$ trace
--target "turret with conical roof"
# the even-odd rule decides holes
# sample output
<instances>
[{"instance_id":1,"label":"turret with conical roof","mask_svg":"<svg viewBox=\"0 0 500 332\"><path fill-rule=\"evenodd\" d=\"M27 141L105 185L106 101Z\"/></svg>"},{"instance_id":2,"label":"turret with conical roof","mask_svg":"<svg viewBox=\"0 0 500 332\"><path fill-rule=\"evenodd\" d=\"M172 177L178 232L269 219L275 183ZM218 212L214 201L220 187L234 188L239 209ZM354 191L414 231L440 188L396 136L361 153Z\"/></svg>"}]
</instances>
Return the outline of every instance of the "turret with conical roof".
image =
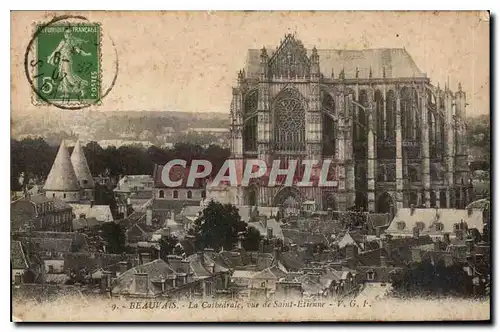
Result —
<instances>
[{"instance_id":1,"label":"turret with conical roof","mask_svg":"<svg viewBox=\"0 0 500 332\"><path fill-rule=\"evenodd\" d=\"M57 197L68 202L78 202L80 199L80 189L76 175L73 168L69 153L63 141L60 146L56 157L48 176L44 186L44 190L47 197Z\"/></svg>"},{"instance_id":2,"label":"turret with conical roof","mask_svg":"<svg viewBox=\"0 0 500 332\"><path fill-rule=\"evenodd\" d=\"M79 140L78 139L75 146L71 156L71 161L76 176L79 184L83 191L83 198L93 200L94 196L94 190L95 186L92 175L89 168L85 155Z\"/></svg>"}]
</instances>

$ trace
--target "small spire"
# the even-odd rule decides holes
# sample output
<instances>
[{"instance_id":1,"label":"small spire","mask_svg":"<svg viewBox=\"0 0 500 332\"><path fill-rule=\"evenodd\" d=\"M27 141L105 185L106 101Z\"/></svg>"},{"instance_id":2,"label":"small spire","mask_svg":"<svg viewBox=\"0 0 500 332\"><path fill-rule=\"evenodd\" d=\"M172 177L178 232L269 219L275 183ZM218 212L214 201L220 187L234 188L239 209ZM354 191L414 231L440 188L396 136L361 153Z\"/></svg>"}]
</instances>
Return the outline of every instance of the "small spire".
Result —
<instances>
[{"instance_id":1,"label":"small spire","mask_svg":"<svg viewBox=\"0 0 500 332\"><path fill-rule=\"evenodd\" d=\"M267 56L267 51L265 47L264 46L261 50L261 58L262 58L266 57L267 59L268 54Z\"/></svg>"},{"instance_id":2,"label":"small spire","mask_svg":"<svg viewBox=\"0 0 500 332\"><path fill-rule=\"evenodd\" d=\"M335 78L335 75L334 70L332 67L331 77L334 78Z\"/></svg>"},{"instance_id":3,"label":"small spire","mask_svg":"<svg viewBox=\"0 0 500 332\"><path fill-rule=\"evenodd\" d=\"M462 86L460 81L458 84L458 91L461 92L462 92Z\"/></svg>"},{"instance_id":4,"label":"small spire","mask_svg":"<svg viewBox=\"0 0 500 332\"><path fill-rule=\"evenodd\" d=\"M359 69L357 65L356 68L356 72L355 77L358 78L359 76Z\"/></svg>"},{"instance_id":5,"label":"small spire","mask_svg":"<svg viewBox=\"0 0 500 332\"><path fill-rule=\"evenodd\" d=\"M341 79L345 79L345 72L343 67L339 75L340 80Z\"/></svg>"},{"instance_id":6,"label":"small spire","mask_svg":"<svg viewBox=\"0 0 500 332\"><path fill-rule=\"evenodd\" d=\"M370 66L369 75L370 80L372 77L372 67Z\"/></svg>"},{"instance_id":7,"label":"small spire","mask_svg":"<svg viewBox=\"0 0 500 332\"><path fill-rule=\"evenodd\" d=\"M383 70L383 78L386 78L386 70L384 65Z\"/></svg>"}]
</instances>

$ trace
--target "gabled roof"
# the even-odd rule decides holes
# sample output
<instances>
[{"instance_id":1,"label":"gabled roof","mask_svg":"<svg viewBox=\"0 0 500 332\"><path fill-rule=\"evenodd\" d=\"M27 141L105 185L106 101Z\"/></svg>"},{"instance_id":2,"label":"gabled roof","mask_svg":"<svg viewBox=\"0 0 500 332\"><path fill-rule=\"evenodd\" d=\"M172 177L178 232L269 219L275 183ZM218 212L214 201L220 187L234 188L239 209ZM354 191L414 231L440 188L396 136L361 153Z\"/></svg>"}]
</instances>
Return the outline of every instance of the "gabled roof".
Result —
<instances>
[{"instance_id":1,"label":"gabled roof","mask_svg":"<svg viewBox=\"0 0 500 332\"><path fill-rule=\"evenodd\" d=\"M369 78L371 73L371 78L383 78L385 73L385 77L390 78L426 78L417 66L408 52L403 48L381 48L379 49L365 49L355 50L333 49L318 49L317 52L319 59L320 70L324 77L330 78L333 72L334 78L338 78L340 73L344 71L346 79L352 79L356 78L356 70L358 78ZM252 78L258 78L260 74L260 61L261 49L249 49L247 55L245 72L247 77ZM277 51L271 51L275 47L267 47L269 57L271 60ZM311 58L312 49L306 49L307 57Z\"/></svg>"},{"instance_id":2,"label":"gabled roof","mask_svg":"<svg viewBox=\"0 0 500 332\"><path fill-rule=\"evenodd\" d=\"M48 176L44 186L44 190L55 191L78 191L80 188L78 182L72 163L70 159L69 153L63 141L62 141L58 152L54 162Z\"/></svg>"},{"instance_id":3,"label":"gabled roof","mask_svg":"<svg viewBox=\"0 0 500 332\"><path fill-rule=\"evenodd\" d=\"M255 228L259 231L262 236L266 236L267 234L267 228L271 228L273 233L273 237L275 237L279 239L284 239L283 232L280 224L273 218L269 218L271 219L267 219L267 225L264 224L264 221L250 222L249 221L248 226L251 226Z\"/></svg>"},{"instance_id":4,"label":"gabled roof","mask_svg":"<svg viewBox=\"0 0 500 332\"><path fill-rule=\"evenodd\" d=\"M102 205L80 204L76 204L72 203L69 205L73 208L73 212L77 218L82 214L84 214L86 218L95 218L102 222L109 222L114 220L109 205Z\"/></svg>"},{"instance_id":5,"label":"gabled roof","mask_svg":"<svg viewBox=\"0 0 500 332\"><path fill-rule=\"evenodd\" d=\"M82 148L79 139L75 146L71 156L71 162L73 166L74 171L78 181L81 187L85 189L92 189L95 187L92 175L89 168L84 152Z\"/></svg>"},{"instance_id":6,"label":"gabled roof","mask_svg":"<svg viewBox=\"0 0 500 332\"><path fill-rule=\"evenodd\" d=\"M135 267L128 270L119 276L114 282L113 293L136 293L135 273L144 273L148 274L148 294L158 294L162 293L161 286L154 285L153 281L156 280L166 279L170 276L175 276L176 274L174 270L164 261L159 259Z\"/></svg>"},{"instance_id":7,"label":"gabled roof","mask_svg":"<svg viewBox=\"0 0 500 332\"><path fill-rule=\"evenodd\" d=\"M466 222L469 229L476 228L479 232L483 232L483 217L482 210L472 209L470 216L468 210L454 209L415 208L413 215L410 208L400 208L396 214L390 225L386 231L388 233L404 233L411 234L417 222L422 222L424 227L420 232L420 234L431 234L454 233L454 224L462 221ZM438 231L432 226L436 223L441 223L443 227L442 231ZM398 227L399 223L404 223L404 228Z\"/></svg>"},{"instance_id":8,"label":"gabled roof","mask_svg":"<svg viewBox=\"0 0 500 332\"><path fill-rule=\"evenodd\" d=\"M338 243L339 248L343 248L347 245L352 244L356 245L359 249L363 249L363 247L361 243L357 240L356 240L352 234L348 231L344 236Z\"/></svg>"},{"instance_id":9,"label":"gabled roof","mask_svg":"<svg viewBox=\"0 0 500 332\"><path fill-rule=\"evenodd\" d=\"M285 278L286 276L286 272L281 269L276 265L272 266L254 274L253 273L252 279L276 279Z\"/></svg>"}]
</instances>

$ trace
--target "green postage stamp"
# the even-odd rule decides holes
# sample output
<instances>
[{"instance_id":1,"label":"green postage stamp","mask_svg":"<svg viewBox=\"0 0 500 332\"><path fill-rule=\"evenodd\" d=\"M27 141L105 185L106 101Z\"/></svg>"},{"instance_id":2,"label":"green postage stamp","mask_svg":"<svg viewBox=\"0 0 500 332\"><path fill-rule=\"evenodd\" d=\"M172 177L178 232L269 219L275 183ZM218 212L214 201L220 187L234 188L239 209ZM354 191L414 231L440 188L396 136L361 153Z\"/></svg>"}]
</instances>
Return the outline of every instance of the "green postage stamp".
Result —
<instances>
[{"instance_id":1,"label":"green postage stamp","mask_svg":"<svg viewBox=\"0 0 500 332\"><path fill-rule=\"evenodd\" d=\"M101 52L100 48L101 42L101 26L97 23L88 23L43 25L37 25L36 48L36 60L34 66L33 84L35 85L36 99L38 103L77 105L90 105L100 103L101 95Z\"/></svg>"}]
</instances>

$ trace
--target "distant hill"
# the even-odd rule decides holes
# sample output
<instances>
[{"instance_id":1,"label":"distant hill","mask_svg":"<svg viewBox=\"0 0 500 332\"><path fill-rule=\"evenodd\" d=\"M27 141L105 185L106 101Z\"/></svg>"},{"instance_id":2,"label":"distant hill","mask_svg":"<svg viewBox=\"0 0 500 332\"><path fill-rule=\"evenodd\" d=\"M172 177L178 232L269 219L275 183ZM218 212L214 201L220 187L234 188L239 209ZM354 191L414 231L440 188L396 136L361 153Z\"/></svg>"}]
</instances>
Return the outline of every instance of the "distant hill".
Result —
<instances>
[{"instance_id":1,"label":"distant hill","mask_svg":"<svg viewBox=\"0 0 500 332\"><path fill-rule=\"evenodd\" d=\"M169 132L179 132L191 128L227 128L230 123L228 113L205 112L194 113L188 112L158 111L90 111L86 110L74 111L52 110L47 112L36 112L28 114L17 115L11 120L12 124L11 137L18 139L28 136L50 138L54 135L54 140L80 138L87 140L122 139L120 138L137 139L143 135L154 137L163 135Z\"/></svg>"}]
</instances>

